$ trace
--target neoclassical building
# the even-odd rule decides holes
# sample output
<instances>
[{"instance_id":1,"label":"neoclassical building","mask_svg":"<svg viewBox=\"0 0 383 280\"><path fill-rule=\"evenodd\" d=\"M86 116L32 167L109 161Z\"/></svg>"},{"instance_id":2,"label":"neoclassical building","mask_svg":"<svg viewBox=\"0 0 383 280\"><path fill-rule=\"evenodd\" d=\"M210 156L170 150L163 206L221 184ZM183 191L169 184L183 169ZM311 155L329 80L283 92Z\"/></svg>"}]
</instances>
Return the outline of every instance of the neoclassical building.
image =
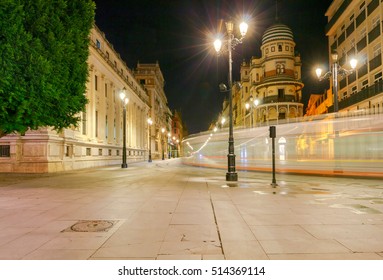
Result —
<instances>
[{"instance_id":1,"label":"neoclassical building","mask_svg":"<svg viewBox=\"0 0 383 280\"><path fill-rule=\"evenodd\" d=\"M240 68L240 81L233 83L233 122L234 126L247 128L272 122L282 121L303 116L302 89L304 85L301 79L301 60L300 55L295 52L295 44L292 30L286 25L280 23L276 23L266 29L262 37L261 54L261 58L253 57L248 61L243 61ZM216 125L225 127L229 125L229 121L221 122L228 119L229 113L227 99L223 104L223 110L218 120Z\"/></svg>"},{"instance_id":2,"label":"neoclassical building","mask_svg":"<svg viewBox=\"0 0 383 280\"><path fill-rule=\"evenodd\" d=\"M157 99L150 99L148 91L136 78L133 72L129 69L102 32L95 25L90 35L89 57L88 61L89 67L89 78L87 83L86 96L89 101L84 112L79 113L81 120L77 128L68 128L58 133L49 128L44 128L34 131L28 131L24 136L13 134L0 138L0 172L52 172L108 165L121 163L122 159L123 135L123 104L118 94L124 90L129 101L126 107L126 136L127 158L128 163L134 161L142 161L148 159L148 124L147 119L151 116L155 121L165 125L166 121L161 113L158 119L154 110L150 111ZM163 112L168 112L166 98L161 91L161 104Z\"/></svg>"},{"instance_id":3,"label":"neoclassical building","mask_svg":"<svg viewBox=\"0 0 383 280\"><path fill-rule=\"evenodd\" d=\"M161 158L168 154L168 133L171 133L172 113L169 108L167 98L164 91L165 81L158 62L154 63L140 63L139 61L136 68L133 72L136 79L146 91L148 93L150 109L148 116L152 121L152 125L150 125L150 131L149 135L151 139L151 154L152 158Z\"/></svg>"},{"instance_id":4,"label":"neoclassical building","mask_svg":"<svg viewBox=\"0 0 383 280\"><path fill-rule=\"evenodd\" d=\"M289 27L280 23L276 23L267 28L262 37L261 54L260 58L252 57L249 62L244 61L241 66L241 83L242 87L239 91L241 95L240 102L237 106L242 112L242 114L236 113L243 116L243 125L247 127L268 122L289 119L303 116L302 92L303 84L301 78L301 60L300 56L296 54L293 33Z\"/></svg>"}]
</instances>

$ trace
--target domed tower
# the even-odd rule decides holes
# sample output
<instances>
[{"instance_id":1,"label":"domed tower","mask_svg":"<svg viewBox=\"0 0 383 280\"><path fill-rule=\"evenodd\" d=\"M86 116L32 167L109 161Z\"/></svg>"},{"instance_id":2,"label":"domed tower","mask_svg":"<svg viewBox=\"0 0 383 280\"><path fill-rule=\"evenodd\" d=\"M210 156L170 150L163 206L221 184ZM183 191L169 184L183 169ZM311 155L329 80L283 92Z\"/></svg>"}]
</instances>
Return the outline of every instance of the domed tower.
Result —
<instances>
[{"instance_id":1,"label":"domed tower","mask_svg":"<svg viewBox=\"0 0 383 280\"><path fill-rule=\"evenodd\" d=\"M293 34L290 28L284 24L276 23L266 29L262 37L261 54L262 52L262 58L252 58L249 64L243 63L241 71L241 80L249 81L249 92L248 99L254 101L253 110L251 110L251 120L255 123L261 123L299 117L303 116L303 105L301 102L303 84L301 80L301 60L299 55L295 55L295 44ZM246 77L243 73L250 73ZM249 111L245 116L250 113Z\"/></svg>"}]
</instances>

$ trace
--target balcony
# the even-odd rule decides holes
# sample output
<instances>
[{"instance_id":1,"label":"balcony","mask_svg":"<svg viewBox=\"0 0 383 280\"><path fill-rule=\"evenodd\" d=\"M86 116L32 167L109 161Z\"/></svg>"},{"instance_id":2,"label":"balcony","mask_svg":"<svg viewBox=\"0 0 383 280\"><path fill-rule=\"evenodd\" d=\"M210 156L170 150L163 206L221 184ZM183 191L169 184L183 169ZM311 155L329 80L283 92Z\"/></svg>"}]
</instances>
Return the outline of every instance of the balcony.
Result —
<instances>
[{"instance_id":1,"label":"balcony","mask_svg":"<svg viewBox=\"0 0 383 280\"><path fill-rule=\"evenodd\" d=\"M286 72L284 73L277 74L277 72L275 71L271 71L267 73L266 74L264 77L261 77L260 82L263 83L272 81L285 80L295 80L295 76L293 71L291 70L286 70Z\"/></svg>"},{"instance_id":2,"label":"balcony","mask_svg":"<svg viewBox=\"0 0 383 280\"><path fill-rule=\"evenodd\" d=\"M263 104L287 102L300 102L296 100L295 96L289 95L285 95L285 96L281 98L282 97L274 96L269 96L262 99L264 100L260 100L260 104L259 105Z\"/></svg>"},{"instance_id":3,"label":"balcony","mask_svg":"<svg viewBox=\"0 0 383 280\"><path fill-rule=\"evenodd\" d=\"M350 97L339 102L339 110L344 109L351 106L382 93L383 93L383 81L379 81L373 85L366 88L353 95L350 96ZM332 106L330 107L329 108L329 112L333 112L333 106Z\"/></svg>"}]
</instances>

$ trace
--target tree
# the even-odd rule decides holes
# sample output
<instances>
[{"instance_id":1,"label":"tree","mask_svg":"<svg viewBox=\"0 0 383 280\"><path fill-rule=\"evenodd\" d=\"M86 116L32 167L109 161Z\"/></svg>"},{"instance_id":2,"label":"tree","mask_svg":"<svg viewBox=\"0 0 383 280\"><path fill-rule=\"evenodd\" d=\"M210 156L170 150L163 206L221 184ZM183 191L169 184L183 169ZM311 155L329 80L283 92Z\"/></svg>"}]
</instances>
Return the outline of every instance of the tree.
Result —
<instances>
[{"instance_id":1,"label":"tree","mask_svg":"<svg viewBox=\"0 0 383 280\"><path fill-rule=\"evenodd\" d=\"M1 0L0 7L0 137L13 132L24 134L28 129L34 129L47 126L53 127L57 131L78 123L78 113L84 110L87 100L85 95L86 83L88 75L89 35L94 22L95 3L90 0Z\"/></svg>"}]
</instances>

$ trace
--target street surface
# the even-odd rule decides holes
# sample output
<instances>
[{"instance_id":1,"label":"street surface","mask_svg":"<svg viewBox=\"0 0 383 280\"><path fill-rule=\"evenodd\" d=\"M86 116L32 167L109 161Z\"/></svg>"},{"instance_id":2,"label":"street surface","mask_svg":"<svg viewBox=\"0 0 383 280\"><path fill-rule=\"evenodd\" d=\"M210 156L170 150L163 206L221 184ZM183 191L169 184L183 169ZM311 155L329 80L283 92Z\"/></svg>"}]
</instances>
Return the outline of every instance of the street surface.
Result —
<instances>
[{"instance_id":1,"label":"street surface","mask_svg":"<svg viewBox=\"0 0 383 280\"><path fill-rule=\"evenodd\" d=\"M278 186L274 189L270 185L272 177L270 173L238 172L239 181L228 187L225 179L226 171L185 166L181 165L177 158L164 161L158 160L148 163L133 163L126 170L116 166L52 174L0 174L0 259L98 259L183 260L288 259L309 260L320 259L383 259L383 186L381 180L288 175L276 174Z\"/></svg>"}]
</instances>

